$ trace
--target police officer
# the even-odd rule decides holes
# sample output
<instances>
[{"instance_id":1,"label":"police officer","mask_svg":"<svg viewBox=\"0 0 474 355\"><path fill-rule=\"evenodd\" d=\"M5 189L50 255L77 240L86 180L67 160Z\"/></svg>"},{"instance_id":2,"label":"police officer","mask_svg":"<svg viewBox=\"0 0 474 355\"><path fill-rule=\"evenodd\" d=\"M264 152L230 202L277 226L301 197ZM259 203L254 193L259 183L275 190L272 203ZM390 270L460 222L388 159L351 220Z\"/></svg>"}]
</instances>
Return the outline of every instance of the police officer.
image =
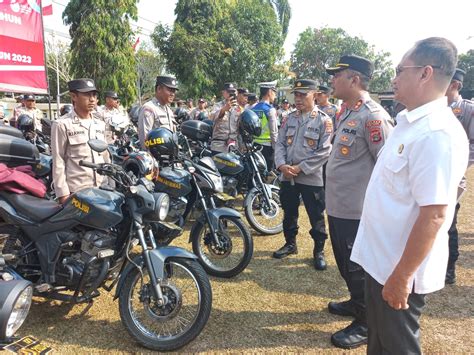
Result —
<instances>
[{"instance_id":1,"label":"police officer","mask_svg":"<svg viewBox=\"0 0 474 355\"><path fill-rule=\"evenodd\" d=\"M36 103L34 94L27 94L23 96L24 106L16 108L14 112L14 121L16 121L20 115L25 114L33 118L36 131L37 130L42 131L42 125L41 120L44 116L42 111L36 108Z\"/></svg>"},{"instance_id":2,"label":"police officer","mask_svg":"<svg viewBox=\"0 0 474 355\"><path fill-rule=\"evenodd\" d=\"M277 111L278 127L280 127L284 125L291 111L290 110L290 105L288 100L286 99L284 99L281 104L281 108Z\"/></svg>"},{"instance_id":3,"label":"police officer","mask_svg":"<svg viewBox=\"0 0 474 355\"><path fill-rule=\"evenodd\" d=\"M317 101L318 108L325 113L332 119L334 127L335 127L335 120L337 112L337 106L333 104L329 101L331 90L329 87L323 85L319 85L318 87L318 91L316 99Z\"/></svg>"},{"instance_id":4,"label":"police officer","mask_svg":"<svg viewBox=\"0 0 474 355\"><path fill-rule=\"evenodd\" d=\"M278 123L276 110L272 105L276 96L276 87L277 81L269 82L260 83L260 101L252 109L261 120L262 130L262 134L254 139L255 143L262 145L262 153L266 161L268 170L273 170L274 150L278 134Z\"/></svg>"},{"instance_id":5,"label":"police officer","mask_svg":"<svg viewBox=\"0 0 474 355\"><path fill-rule=\"evenodd\" d=\"M204 98L200 98L199 100L198 98L198 106L191 111L190 115L192 120L198 120L200 116L201 112L206 112L207 114L206 109L207 103L205 99Z\"/></svg>"},{"instance_id":6,"label":"police officer","mask_svg":"<svg viewBox=\"0 0 474 355\"><path fill-rule=\"evenodd\" d=\"M105 178L98 174L94 170L78 165L81 160L89 161L95 163L103 163L108 159L107 152L100 153L94 152L88 145L89 139L96 139L105 140L105 123L92 115L97 103L97 91L93 79L77 79L68 82L69 92L74 105L74 110L53 122L51 130L51 147L53 162L53 180L56 195L61 203L65 202L69 195L82 189L89 187L100 186Z\"/></svg>"},{"instance_id":7,"label":"police officer","mask_svg":"<svg viewBox=\"0 0 474 355\"><path fill-rule=\"evenodd\" d=\"M463 86L464 75L467 73L464 70L457 68L453 77L450 85L447 90L446 95L448 99L448 103L454 114L460 121L465 130L469 140L470 147L469 166L474 164L474 101L463 99L459 92ZM460 207L459 199L466 188L466 181L464 177L459 187L458 202L456 206L455 212L452 224L448 232L449 236L449 256L445 282L449 284L454 284L456 276L455 273L455 264L459 256L458 243L457 217Z\"/></svg>"},{"instance_id":8,"label":"police officer","mask_svg":"<svg viewBox=\"0 0 474 355\"><path fill-rule=\"evenodd\" d=\"M120 105L120 100L117 92L109 90L105 92L105 104L99 107L98 108L97 113L100 118L103 119L106 124L106 139L109 144L114 142L115 138L111 126L113 118L119 116L123 120L129 122L129 118L124 109Z\"/></svg>"},{"instance_id":9,"label":"police officer","mask_svg":"<svg viewBox=\"0 0 474 355\"><path fill-rule=\"evenodd\" d=\"M326 175L326 207L333 250L339 271L346 283L351 297L349 301L339 302L330 302L328 306L329 312L334 314L355 317L354 321L347 327L333 334L331 340L335 346L345 348L357 347L367 342L367 325L365 313L364 288L364 272L360 266L350 261L350 255L360 221L365 193L377 156L393 126L392 119L382 107L371 99L367 91L368 84L373 72L373 64L368 59L353 55L341 56L338 64L333 68L328 68L326 72L332 76L331 82L334 96L343 100L345 109L340 116L333 137L333 147L327 164Z\"/></svg>"},{"instance_id":10,"label":"police officer","mask_svg":"<svg viewBox=\"0 0 474 355\"><path fill-rule=\"evenodd\" d=\"M258 98L256 94L254 93L248 93L247 98L247 104L246 109L252 109L258 102Z\"/></svg>"},{"instance_id":11,"label":"police officer","mask_svg":"<svg viewBox=\"0 0 474 355\"><path fill-rule=\"evenodd\" d=\"M237 92L235 84L231 83L225 83L222 91L222 95L224 99L216 104L209 118L214 122L211 144L211 150L214 154L222 152L227 152L229 145L233 144L236 142L238 135L238 117L240 114L240 109L237 102Z\"/></svg>"},{"instance_id":12,"label":"police officer","mask_svg":"<svg viewBox=\"0 0 474 355\"><path fill-rule=\"evenodd\" d=\"M145 141L148 132L155 128L163 127L175 132L176 130L176 125L173 112L169 106L174 100L177 89L177 83L175 78L171 76L157 76L155 87L155 97L151 100L145 103L140 110L138 121L138 133L142 148L146 150Z\"/></svg>"},{"instance_id":13,"label":"police officer","mask_svg":"<svg viewBox=\"0 0 474 355\"><path fill-rule=\"evenodd\" d=\"M331 147L330 140L333 128L331 119L314 105L314 98L317 88L317 82L307 79L300 79L295 81L293 90L297 111L290 114L285 124L279 132L275 150L275 165L282 174L282 179L280 193L280 200L284 211L283 228L285 240L285 245L273 254L273 258L283 258L291 254L297 254L296 238L298 231L298 212L301 194L312 227L310 233L314 241L314 267L318 270L326 270L326 265L324 254L324 247L327 237L323 212L325 208L325 202L322 173L322 165L327 161Z\"/></svg>"}]
</instances>

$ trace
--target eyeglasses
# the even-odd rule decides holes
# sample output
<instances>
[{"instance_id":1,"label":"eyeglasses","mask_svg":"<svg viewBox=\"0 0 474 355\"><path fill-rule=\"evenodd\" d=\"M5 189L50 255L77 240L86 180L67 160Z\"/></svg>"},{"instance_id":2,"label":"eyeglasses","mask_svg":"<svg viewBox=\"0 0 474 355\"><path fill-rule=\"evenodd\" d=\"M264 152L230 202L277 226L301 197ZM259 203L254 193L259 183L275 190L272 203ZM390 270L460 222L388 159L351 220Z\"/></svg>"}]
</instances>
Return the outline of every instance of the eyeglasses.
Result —
<instances>
[{"instance_id":1,"label":"eyeglasses","mask_svg":"<svg viewBox=\"0 0 474 355\"><path fill-rule=\"evenodd\" d=\"M395 70L396 76L399 76L404 69L413 68L423 68L427 66L431 66L434 69L441 69L441 66L429 65L419 65L415 66L416 65L412 66L397 66Z\"/></svg>"}]
</instances>

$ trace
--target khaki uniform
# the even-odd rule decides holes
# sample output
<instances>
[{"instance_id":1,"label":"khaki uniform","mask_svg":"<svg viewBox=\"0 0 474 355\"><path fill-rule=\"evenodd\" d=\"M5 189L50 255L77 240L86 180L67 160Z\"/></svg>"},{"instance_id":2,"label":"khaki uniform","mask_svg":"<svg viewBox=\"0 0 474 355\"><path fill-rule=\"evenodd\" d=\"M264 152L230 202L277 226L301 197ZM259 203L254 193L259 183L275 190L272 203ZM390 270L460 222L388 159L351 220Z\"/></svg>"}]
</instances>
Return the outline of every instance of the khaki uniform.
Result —
<instances>
[{"instance_id":1,"label":"khaki uniform","mask_svg":"<svg viewBox=\"0 0 474 355\"><path fill-rule=\"evenodd\" d=\"M124 116L128 122L129 120L128 116L123 108L114 108L110 109L103 105L97 109L96 115L105 122L106 126L106 140L108 144L113 144L115 140L114 134L113 130L111 126L111 121L114 116Z\"/></svg>"},{"instance_id":2,"label":"khaki uniform","mask_svg":"<svg viewBox=\"0 0 474 355\"><path fill-rule=\"evenodd\" d=\"M28 115L34 119L35 129L41 131L42 131L42 125L41 120L44 116L42 111L37 108L28 109L25 107L19 107L14 109L14 119L15 123L19 116L23 114L27 114Z\"/></svg>"},{"instance_id":3,"label":"khaki uniform","mask_svg":"<svg viewBox=\"0 0 474 355\"><path fill-rule=\"evenodd\" d=\"M222 107L226 104L225 99L215 105L213 112L211 114L211 120L214 121L212 138L211 145L211 150L219 152L228 152L228 145L230 141L237 141L238 135L238 126L240 114L244 109L238 105L231 108L231 110L226 112L222 118L218 118L218 115Z\"/></svg>"},{"instance_id":4,"label":"khaki uniform","mask_svg":"<svg viewBox=\"0 0 474 355\"><path fill-rule=\"evenodd\" d=\"M378 153L383 146L387 137L393 128L393 121L386 111L366 94L359 101L353 109L346 108L339 118L338 125L333 137L333 148L326 169L326 209L329 216L345 219L360 220L365 193L372 171L375 165Z\"/></svg>"},{"instance_id":5,"label":"khaki uniform","mask_svg":"<svg viewBox=\"0 0 474 355\"><path fill-rule=\"evenodd\" d=\"M453 111L454 115L458 118L465 130L469 140L470 148L469 165L474 164L474 102L470 100L464 99L460 96L459 96L458 100L450 105Z\"/></svg>"},{"instance_id":6,"label":"khaki uniform","mask_svg":"<svg viewBox=\"0 0 474 355\"><path fill-rule=\"evenodd\" d=\"M279 132L275 148L275 166L278 168L282 165L286 164L291 165L298 165L303 171L294 178L294 182L305 185L316 186L323 186L322 167L327 160L331 150L331 138L333 131L332 120L315 106L312 112L303 115L298 111L290 113L284 126L282 126ZM282 181L289 181L281 174Z\"/></svg>"},{"instance_id":7,"label":"khaki uniform","mask_svg":"<svg viewBox=\"0 0 474 355\"><path fill-rule=\"evenodd\" d=\"M103 163L109 160L107 151L102 153L95 152L89 147L88 142L91 139L105 140L105 123L101 120L94 118L90 120L86 120L80 119L74 111L63 116L58 120L53 122L51 132L51 147L53 162L53 178L56 195L58 197L66 196L70 194L89 187L100 186L105 178L101 175L97 174L93 169L80 166L79 161L84 160L98 164Z\"/></svg>"},{"instance_id":8,"label":"khaki uniform","mask_svg":"<svg viewBox=\"0 0 474 355\"><path fill-rule=\"evenodd\" d=\"M145 141L146 137L151 130L162 127L170 130L175 133L176 129L176 124L174 120L174 115L171 109L168 105L161 105L157 99L153 97L153 99L145 103L140 110L139 114L138 123L138 129L139 139L143 149L146 149L145 145Z\"/></svg>"}]
</instances>

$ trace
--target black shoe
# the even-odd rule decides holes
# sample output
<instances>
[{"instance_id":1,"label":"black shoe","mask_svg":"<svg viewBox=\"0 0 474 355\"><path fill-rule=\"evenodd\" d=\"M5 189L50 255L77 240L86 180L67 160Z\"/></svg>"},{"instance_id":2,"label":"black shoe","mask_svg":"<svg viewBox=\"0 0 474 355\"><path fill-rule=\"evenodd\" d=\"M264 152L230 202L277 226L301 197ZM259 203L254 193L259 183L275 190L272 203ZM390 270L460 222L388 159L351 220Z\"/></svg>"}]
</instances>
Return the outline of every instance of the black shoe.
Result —
<instances>
[{"instance_id":1,"label":"black shoe","mask_svg":"<svg viewBox=\"0 0 474 355\"><path fill-rule=\"evenodd\" d=\"M454 284L456 281L455 269L454 266L452 268L448 268L446 274L445 279L445 283L448 284Z\"/></svg>"},{"instance_id":2,"label":"black shoe","mask_svg":"<svg viewBox=\"0 0 474 355\"><path fill-rule=\"evenodd\" d=\"M351 300L347 300L349 301L337 302L329 302L328 307L328 309L329 313L342 316L347 316L356 317L356 308L354 304Z\"/></svg>"},{"instance_id":3,"label":"black shoe","mask_svg":"<svg viewBox=\"0 0 474 355\"><path fill-rule=\"evenodd\" d=\"M283 247L274 252L273 255L274 258L281 259L286 257L289 255L293 254L297 254L298 252L296 244L294 244L286 243Z\"/></svg>"},{"instance_id":4,"label":"black shoe","mask_svg":"<svg viewBox=\"0 0 474 355\"><path fill-rule=\"evenodd\" d=\"M351 349L367 344L368 338L368 329L366 325L364 325L358 321L353 321L350 325L343 329L335 333L331 337L331 341L333 345L339 348L347 349Z\"/></svg>"},{"instance_id":5,"label":"black shoe","mask_svg":"<svg viewBox=\"0 0 474 355\"><path fill-rule=\"evenodd\" d=\"M314 267L316 270L320 270L322 271L327 269L327 265L325 259L324 253L323 251L321 252L314 253Z\"/></svg>"}]
</instances>

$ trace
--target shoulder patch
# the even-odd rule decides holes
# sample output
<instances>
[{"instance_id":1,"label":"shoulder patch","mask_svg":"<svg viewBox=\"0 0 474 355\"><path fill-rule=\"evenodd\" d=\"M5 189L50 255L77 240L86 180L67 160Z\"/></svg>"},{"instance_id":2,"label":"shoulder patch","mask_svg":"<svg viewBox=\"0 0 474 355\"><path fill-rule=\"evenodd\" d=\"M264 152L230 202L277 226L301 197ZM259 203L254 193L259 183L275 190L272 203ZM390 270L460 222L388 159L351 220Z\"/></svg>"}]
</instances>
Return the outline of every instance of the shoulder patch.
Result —
<instances>
[{"instance_id":1,"label":"shoulder patch","mask_svg":"<svg viewBox=\"0 0 474 355\"><path fill-rule=\"evenodd\" d=\"M143 116L148 119L154 117L154 113L153 110L147 107L143 107Z\"/></svg>"},{"instance_id":2,"label":"shoulder patch","mask_svg":"<svg viewBox=\"0 0 474 355\"><path fill-rule=\"evenodd\" d=\"M329 134L333 132L333 124L331 119L327 119L325 122L325 132Z\"/></svg>"},{"instance_id":3,"label":"shoulder patch","mask_svg":"<svg viewBox=\"0 0 474 355\"><path fill-rule=\"evenodd\" d=\"M369 100L365 102L365 106L369 109L370 112L375 112L380 111L380 106L375 103L374 101L370 100Z\"/></svg>"}]
</instances>

